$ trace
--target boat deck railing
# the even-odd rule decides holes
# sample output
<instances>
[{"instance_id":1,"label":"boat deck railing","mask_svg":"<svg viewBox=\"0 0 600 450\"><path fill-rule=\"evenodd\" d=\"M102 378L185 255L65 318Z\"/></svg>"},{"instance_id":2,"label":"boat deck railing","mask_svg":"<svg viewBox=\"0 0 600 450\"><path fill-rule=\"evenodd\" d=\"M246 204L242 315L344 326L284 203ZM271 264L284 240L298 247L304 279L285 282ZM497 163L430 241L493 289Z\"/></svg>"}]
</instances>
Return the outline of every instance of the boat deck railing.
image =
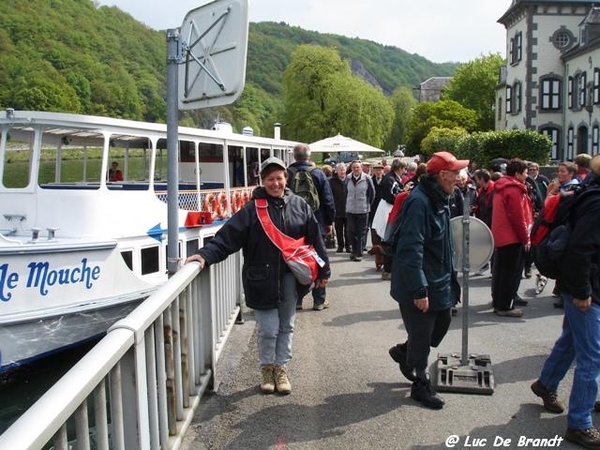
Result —
<instances>
[{"instance_id":1,"label":"boat deck railing","mask_svg":"<svg viewBox=\"0 0 600 450\"><path fill-rule=\"evenodd\" d=\"M105 337L10 427L0 437L0 448L21 449L41 449L51 447L56 450L79 449L178 449L205 390L217 384L218 378L215 369L225 343L236 320L240 320L242 299L241 277L231 275L241 273L242 256L239 252L223 262L201 271L196 263L185 265L164 285L129 315L112 326Z\"/></svg>"}]
</instances>

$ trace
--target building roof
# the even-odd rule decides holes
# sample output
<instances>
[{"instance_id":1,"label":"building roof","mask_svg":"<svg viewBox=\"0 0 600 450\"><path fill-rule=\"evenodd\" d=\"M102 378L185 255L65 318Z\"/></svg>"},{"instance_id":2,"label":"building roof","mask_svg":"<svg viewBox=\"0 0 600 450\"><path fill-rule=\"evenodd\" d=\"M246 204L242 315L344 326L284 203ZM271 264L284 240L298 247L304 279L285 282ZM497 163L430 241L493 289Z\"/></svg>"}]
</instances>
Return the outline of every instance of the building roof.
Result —
<instances>
[{"instance_id":1,"label":"building roof","mask_svg":"<svg viewBox=\"0 0 600 450\"><path fill-rule=\"evenodd\" d=\"M587 0L513 0L508 10L496 21L506 26L509 18L515 13L528 6L539 5L566 5L564 6L573 5L593 5L595 2Z\"/></svg>"}]
</instances>

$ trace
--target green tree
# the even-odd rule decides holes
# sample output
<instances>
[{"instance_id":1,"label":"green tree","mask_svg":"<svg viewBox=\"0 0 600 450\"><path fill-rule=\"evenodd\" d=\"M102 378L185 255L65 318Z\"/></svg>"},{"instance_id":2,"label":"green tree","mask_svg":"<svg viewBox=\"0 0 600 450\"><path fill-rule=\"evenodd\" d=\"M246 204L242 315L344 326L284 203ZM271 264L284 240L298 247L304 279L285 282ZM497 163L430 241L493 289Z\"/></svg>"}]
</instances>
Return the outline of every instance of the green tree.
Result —
<instances>
[{"instance_id":1,"label":"green tree","mask_svg":"<svg viewBox=\"0 0 600 450\"><path fill-rule=\"evenodd\" d=\"M291 61L284 73L284 102L285 106L284 125L292 139L308 142L320 139L331 130L327 125L326 110L326 101L331 84L330 76L337 73L351 77L350 69L348 64L342 60L337 52L333 49L312 45L301 45L293 52Z\"/></svg>"},{"instance_id":2,"label":"green tree","mask_svg":"<svg viewBox=\"0 0 600 450\"><path fill-rule=\"evenodd\" d=\"M394 118L392 128L389 137L384 145L384 149L392 152L397 149L397 145L404 144L407 140L407 129L413 114L413 110L417 107L417 102L411 89L407 87L398 87L392 94L389 100L394 112Z\"/></svg>"},{"instance_id":3,"label":"green tree","mask_svg":"<svg viewBox=\"0 0 600 450\"><path fill-rule=\"evenodd\" d=\"M506 63L498 53L477 58L458 67L451 81L442 94L442 100L453 100L458 102L463 106L477 112L478 131L484 131L493 130L495 113L494 109L496 89L500 67Z\"/></svg>"},{"instance_id":4,"label":"green tree","mask_svg":"<svg viewBox=\"0 0 600 450\"><path fill-rule=\"evenodd\" d=\"M336 50L312 45L305 45L297 48L287 69L284 74L284 128L288 138L306 142L310 142L340 133L380 148L389 134L393 119L393 110L381 90L352 75L348 64L342 60Z\"/></svg>"},{"instance_id":5,"label":"green tree","mask_svg":"<svg viewBox=\"0 0 600 450\"><path fill-rule=\"evenodd\" d=\"M370 144L376 147L381 148L391 129L393 118L393 111L387 99L379 89L356 77L337 73L329 78L330 86L327 92L325 114L325 127L323 131L327 137L339 133Z\"/></svg>"},{"instance_id":6,"label":"green tree","mask_svg":"<svg viewBox=\"0 0 600 450\"><path fill-rule=\"evenodd\" d=\"M421 150L422 154L428 157L434 153L440 151L448 151L456 155L456 149L461 138L462 138L468 135L467 131L463 128L458 127L450 129L451 128L445 128L433 127L421 143Z\"/></svg>"},{"instance_id":7,"label":"green tree","mask_svg":"<svg viewBox=\"0 0 600 450\"><path fill-rule=\"evenodd\" d=\"M407 148L410 153L416 154L422 151L421 146L421 142L429 133L433 127L454 129L452 128L462 128L469 132L473 131L477 129L477 113L470 109L464 107L456 101L447 100L436 102L424 102L418 105L414 110L407 132Z\"/></svg>"}]
</instances>

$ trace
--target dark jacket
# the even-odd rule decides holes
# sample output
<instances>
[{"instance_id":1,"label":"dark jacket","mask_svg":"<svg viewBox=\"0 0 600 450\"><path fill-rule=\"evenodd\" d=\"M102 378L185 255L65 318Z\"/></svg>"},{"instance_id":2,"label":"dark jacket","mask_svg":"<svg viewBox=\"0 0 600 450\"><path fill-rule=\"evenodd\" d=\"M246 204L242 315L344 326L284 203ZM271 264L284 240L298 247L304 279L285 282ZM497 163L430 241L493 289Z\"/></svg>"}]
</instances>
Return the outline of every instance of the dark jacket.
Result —
<instances>
[{"instance_id":1,"label":"dark jacket","mask_svg":"<svg viewBox=\"0 0 600 450\"><path fill-rule=\"evenodd\" d=\"M400 226L392 268L391 295L398 302L405 305L413 305L414 300L428 296L430 310L441 310L448 309L459 301L460 291L453 264L453 247L450 230L448 197L432 177L423 177L420 183L406 199L399 218Z\"/></svg>"},{"instance_id":2,"label":"dark jacket","mask_svg":"<svg viewBox=\"0 0 600 450\"><path fill-rule=\"evenodd\" d=\"M342 181L335 172L332 177L329 181L330 186L334 200L335 208L335 218L346 218L346 202L347 190L346 183L348 179L347 177Z\"/></svg>"},{"instance_id":3,"label":"dark jacket","mask_svg":"<svg viewBox=\"0 0 600 450\"><path fill-rule=\"evenodd\" d=\"M586 299L591 295L594 302L600 305L600 271L599 267L600 249L600 201L600 191L588 196L575 206L571 216L571 223L573 227L566 252L560 263L561 272L558 279L561 289L569 293L576 299ZM595 180L595 189L600 189L600 180Z\"/></svg>"},{"instance_id":4,"label":"dark jacket","mask_svg":"<svg viewBox=\"0 0 600 450\"><path fill-rule=\"evenodd\" d=\"M481 220L491 229L494 188L495 182L490 180L486 189L485 190L481 187L477 188L475 216Z\"/></svg>"},{"instance_id":5,"label":"dark jacket","mask_svg":"<svg viewBox=\"0 0 600 450\"><path fill-rule=\"evenodd\" d=\"M281 299L282 280L285 272L289 270L281 255L280 251L270 240L264 231L257 214L254 199L265 197L268 201L268 213L275 226L291 237L297 239L305 235L307 243L313 244L317 252L326 264L319 271L319 278L330 278L330 270L328 257L318 224L310 207L304 200L293 194L287 187L283 198L274 198L267 195L264 187L258 187L253 191L252 200L230 218L210 241L196 252L206 260L207 265L218 263L239 250L243 250L244 262L242 270L242 279L247 307L258 309L276 309Z\"/></svg>"},{"instance_id":6,"label":"dark jacket","mask_svg":"<svg viewBox=\"0 0 600 450\"><path fill-rule=\"evenodd\" d=\"M319 208L314 213L320 228L321 234L326 235L326 227L333 224L335 217L335 206L333 196L329 182L324 172L320 169L316 167L311 173L315 186L318 192L320 204ZM308 161L304 161L302 162L295 162L289 165L300 170L305 170L314 165ZM291 180L292 174L288 169L288 179Z\"/></svg>"},{"instance_id":7,"label":"dark jacket","mask_svg":"<svg viewBox=\"0 0 600 450\"><path fill-rule=\"evenodd\" d=\"M381 198L391 205L393 205L396 196L404 187L399 176L394 172L390 172L384 176L380 186L381 192L380 191Z\"/></svg>"},{"instance_id":8,"label":"dark jacket","mask_svg":"<svg viewBox=\"0 0 600 450\"><path fill-rule=\"evenodd\" d=\"M381 199L381 188L385 175L383 175L379 183L374 175L371 178L373 185L375 194L373 200L371 204L371 210L369 214L369 224L372 224L374 216Z\"/></svg>"}]
</instances>

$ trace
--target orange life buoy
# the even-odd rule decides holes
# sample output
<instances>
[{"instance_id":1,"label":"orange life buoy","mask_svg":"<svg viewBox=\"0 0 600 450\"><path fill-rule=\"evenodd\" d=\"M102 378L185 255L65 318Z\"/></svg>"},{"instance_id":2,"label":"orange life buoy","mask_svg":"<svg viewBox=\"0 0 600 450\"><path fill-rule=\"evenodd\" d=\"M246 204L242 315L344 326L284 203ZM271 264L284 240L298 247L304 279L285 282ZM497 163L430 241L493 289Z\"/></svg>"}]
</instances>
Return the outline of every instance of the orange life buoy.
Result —
<instances>
[{"instance_id":1,"label":"orange life buoy","mask_svg":"<svg viewBox=\"0 0 600 450\"><path fill-rule=\"evenodd\" d=\"M204 197L203 201L202 208L203 211L210 212L210 203L208 198L209 196L209 194L205 194Z\"/></svg>"},{"instance_id":2,"label":"orange life buoy","mask_svg":"<svg viewBox=\"0 0 600 450\"><path fill-rule=\"evenodd\" d=\"M214 194L210 193L205 196L205 198L204 203L206 211L210 211L211 213L211 218L213 221L217 219L218 215L217 209L218 203Z\"/></svg>"},{"instance_id":3,"label":"orange life buoy","mask_svg":"<svg viewBox=\"0 0 600 450\"><path fill-rule=\"evenodd\" d=\"M220 193L218 199L218 204L219 212L217 213L220 219L223 219L227 217L228 213L228 201L227 197L225 193Z\"/></svg>"},{"instance_id":4,"label":"orange life buoy","mask_svg":"<svg viewBox=\"0 0 600 450\"><path fill-rule=\"evenodd\" d=\"M232 213L236 213L238 210L239 209L237 205L237 193L236 191L232 191L230 195L230 201L231 209Z\"/></svg>"}]
</instances>

